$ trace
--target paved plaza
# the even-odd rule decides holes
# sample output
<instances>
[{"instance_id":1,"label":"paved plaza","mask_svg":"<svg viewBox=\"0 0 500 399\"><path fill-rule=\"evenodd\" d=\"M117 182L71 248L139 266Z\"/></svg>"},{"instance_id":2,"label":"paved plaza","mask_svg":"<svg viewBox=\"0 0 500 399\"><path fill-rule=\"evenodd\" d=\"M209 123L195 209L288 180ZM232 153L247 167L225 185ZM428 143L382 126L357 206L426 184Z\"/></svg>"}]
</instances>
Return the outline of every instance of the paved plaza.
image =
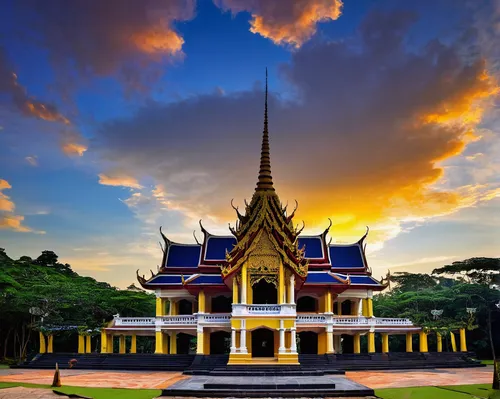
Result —
<instances>
[{"instance_id":1,"label":"paved plaza","mask_svg":"<svg viewBox=\"0 0 500 399\"><path fill-rule=\"evenodd\" d=\"M412 370L390 371L369 371L347 372L346 377L351 380L374 389L419 386L478 384L490 383L492 379L492 366L479 368L459 369ZM72 386L101 387L128 388L153 388L160 389L167 388L180 380L190 378L178 372L104 371L74 370L61 370L61 380L63 385ZM40 384L51 384L54 372L50 370L12 369L0 369L0 382L18 382Z\"/></svg>"}]
</instances>

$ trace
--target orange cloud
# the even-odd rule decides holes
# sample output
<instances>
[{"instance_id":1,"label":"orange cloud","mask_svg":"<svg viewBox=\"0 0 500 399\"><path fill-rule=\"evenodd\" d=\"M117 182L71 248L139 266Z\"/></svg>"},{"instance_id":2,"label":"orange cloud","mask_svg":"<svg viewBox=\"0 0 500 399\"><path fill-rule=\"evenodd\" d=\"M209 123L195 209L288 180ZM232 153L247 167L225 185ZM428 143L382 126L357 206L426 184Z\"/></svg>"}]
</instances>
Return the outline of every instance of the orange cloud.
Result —
<instances>
[{"instance_id":1,"label":"orange cloud","mask_svg":"<svg viewBox=\"0 0 500 399\"><path fill-rule=\"evenodd\" d=\"M31 232L39 234L45 234L45 231L37 231L23 225L24 216L14 214L15 204L11 201L9 197L2 192L2 190L11 188L11 186L6 180L0 179L0 229L7 229L19 232Z\"/></svg>"},{"instance_id":2,"label":"orange cloud","mask_svg":"<svg viewBox=\"0 0 500 399\"><path fill-rule=\"evenodd\" d=\"M339 19L343 4L341 0L300 0L294 1L272 0L214 0L216 5L225 10L231 10L234 14L248 10L252 16L250 32L259 34L264 37L268 38L277 44L287 44L297 48L310 39L316 32L318 23Z\"/></svg>"},{"instance_id":3,"label":"orange cloud","mask_svg":"<svg viewBox=\"0 0 500 399\"><path fill-rule=\"evenodd\" d=\"M136 178L122 174L119 174L112 176L104 174L99 174L99 183L103 185L114 186L119 186L137 189L141 189L142 187Z\"/></svg>"}]
</instances>

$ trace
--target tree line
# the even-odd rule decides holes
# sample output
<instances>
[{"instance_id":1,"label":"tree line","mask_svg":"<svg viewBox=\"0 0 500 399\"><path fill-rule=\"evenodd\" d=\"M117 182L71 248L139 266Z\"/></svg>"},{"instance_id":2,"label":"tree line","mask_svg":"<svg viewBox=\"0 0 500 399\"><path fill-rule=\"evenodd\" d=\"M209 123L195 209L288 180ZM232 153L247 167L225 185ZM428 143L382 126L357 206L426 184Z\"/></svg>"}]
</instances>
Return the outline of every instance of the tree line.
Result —
<instances>
[{"instance_id":1,"label":"tree line","mask_svg":"<svg viewBox=\"0 0 500 399\"><path fill-rule=\"evenodd\" d=\"M10 259L4 249L0 247L0 358L14 363L24 360L37 352L39 343L38 331L58 329L56 341L60 349L70 352L76 351L76 338L78 331L98 331L118 313L122 316L138 317L155 314L155 296L131 285L124 291L104 282L100 282L90 277L81 276L71 269L71 265L60 263L56 254L52 251L44 251L35 259L23 255L17 260Z\"/></svg>"}]
</instances>

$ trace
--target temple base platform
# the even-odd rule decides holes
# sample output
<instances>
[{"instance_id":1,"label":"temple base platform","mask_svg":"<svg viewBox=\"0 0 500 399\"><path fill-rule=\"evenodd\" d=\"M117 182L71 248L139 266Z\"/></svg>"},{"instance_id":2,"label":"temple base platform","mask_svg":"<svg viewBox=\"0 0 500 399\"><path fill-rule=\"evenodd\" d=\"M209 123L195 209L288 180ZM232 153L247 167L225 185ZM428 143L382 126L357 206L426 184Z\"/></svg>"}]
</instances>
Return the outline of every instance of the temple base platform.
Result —
<instances>
[{"instance_id":1,"label":"temple base platform","mask_svg":"<svg viewBox=\"0 0 500 399\"><path fill-rule=\"evenodd\" d=\"M336 374L343 371L360 370L385 370L408 369L447 368L478 367L484 366L478 361L472 359L475 354L458 352L402 353L395 352L387 354L359 354L311 355L303 354L298 356L299 364L281 364L274 359L267 359L259 364L251 362L232 365L228 363L229 355L173 355L151 354L89 354L59 353L38 355L30 361L18 367L23 368L54 369L56 362L61 369L73 368L77 369L112 370L150 370L181 371L186 374L197 375L208 375L213 372L217 375L237 375L248 370L254 373L258 371L270 376L283 375L285 371L291 375L320 375L313 373Z\"/></svg>"},{"instance_id":2,"label":"temple base platform","mask_svg":"<svg viewBox=\"0 0 500 399\"><path fill-rule=\"evenodd\" d=\"M342 397L373 397L374 390L341 376L327 376L309 377L259 376L222 377L206 376L193 376L188 379L177 382L161 392L163 397L224 397Z\"/></svg>"}]
</instances>

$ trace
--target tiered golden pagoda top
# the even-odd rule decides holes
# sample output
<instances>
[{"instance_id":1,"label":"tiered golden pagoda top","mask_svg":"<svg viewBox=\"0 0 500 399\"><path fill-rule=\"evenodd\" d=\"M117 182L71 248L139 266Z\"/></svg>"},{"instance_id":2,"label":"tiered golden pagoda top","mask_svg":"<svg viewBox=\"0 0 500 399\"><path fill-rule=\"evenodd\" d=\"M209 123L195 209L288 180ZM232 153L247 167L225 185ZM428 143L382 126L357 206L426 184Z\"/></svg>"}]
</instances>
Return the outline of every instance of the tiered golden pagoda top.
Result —
<instances>
[{"instance_id":1,"label":"tiered golden pagoda top","mask_svg":"<svg viewBox=\"0 0 500 399\"><path fill-rule=\"evenodd\" d=\"M273 185L271 170L268 122L268 87L266 70L265 106L264 119L264 125L261 150L260 167L257 185L250 204L246 204L245 215L240 214L236 208L238 219L235 228L229 228L238 241L231 251L226 254L227 265L222 267L222 275L224 279L234 273L246 262L251 266L257 261L262 272L272 272L279 267L280 262L291 270L302 279L306 279L308 268L308 262L304 257L304 249L298 247L298 237L301 231L294 226L292 221L295 211L288 215L286 209L281 203Z\"/></svg>"}]
</instances>

